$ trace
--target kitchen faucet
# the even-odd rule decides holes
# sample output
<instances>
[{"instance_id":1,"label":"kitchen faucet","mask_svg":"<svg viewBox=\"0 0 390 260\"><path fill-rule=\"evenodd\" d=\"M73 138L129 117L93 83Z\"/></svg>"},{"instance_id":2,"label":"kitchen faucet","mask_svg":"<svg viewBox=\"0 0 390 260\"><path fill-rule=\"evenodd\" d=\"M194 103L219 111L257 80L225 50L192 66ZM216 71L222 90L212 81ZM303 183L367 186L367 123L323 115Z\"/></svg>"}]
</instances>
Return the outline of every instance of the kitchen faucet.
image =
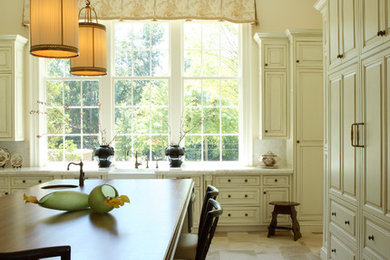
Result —
<instances>
[{"instance_id":1,"label":"kitchen faucet","mask_svg":"<svg viewBox=\"0 0 390 260\"><path fill-rule=\"evenodd\" d=\"M137 158L138 160L138 152L136 152L135 155L135 168L138 169L138 166L141 165L141 162L138 162Z\"/></svg>"},{"instance_id":2,"label":"kitchen faucet","mask_svg":"<svg viewBox=\"0 0 390 260\"><path fill-rule=\"evenodd\" d=\"M81 163L70 162L67 167L68 172L69 170L69 168L71 164L75 165L79 165L80 167L79 184L80 187L83 187L84 186L85 174L83 170L83 163L81 159L80 162Z\"/></svg>"}]
</instances>

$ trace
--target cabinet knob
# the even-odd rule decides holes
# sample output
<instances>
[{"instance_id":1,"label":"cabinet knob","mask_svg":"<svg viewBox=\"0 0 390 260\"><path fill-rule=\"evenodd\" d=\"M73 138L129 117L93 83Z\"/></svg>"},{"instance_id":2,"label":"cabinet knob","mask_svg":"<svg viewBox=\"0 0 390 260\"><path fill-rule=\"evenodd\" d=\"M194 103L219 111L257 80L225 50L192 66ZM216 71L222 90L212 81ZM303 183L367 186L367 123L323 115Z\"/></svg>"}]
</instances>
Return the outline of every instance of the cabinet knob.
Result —
<instances>
[{"instance_id":1,"label":"cabinet knob","mask_svg":"<svg viewBox=\"0 0 390 260\"><path fill-rule=\"evenodd\" d=\"M5 195L8 195L10 193L6 192L5 191Z\"/></svg>"},{"instance_id":2,"label":"cabinet knob","mask_svg":"<svg viewBox=\"0 0 390 260\"><path fill-rule=\"evenodd\" d=\"M349 225L351 223L349 221L345 221L345 225Z\"/></svg>"},{"instance_id":3,"label":"cabinet knob","mask_svg":"<svg viewBox=\"0 0 390 260\"><path fill-rule=\"evenodd\" d=\"M248 215L248 213L245 213L246 218Z\"/></svg>"},{"instance_id":4,"label":"cabinet knob","mask_svg":"<svg viewBox=\"0 0 390 260\"><path fill-rule=\"evenodd\" d=\"M230 215L232 214L228 213L228 217L232 216Z\"/></svg>"},{"instance_id":5,"label":"cabinet knob","mask_svg":"<svg viewBox=\"0 0 390 260\"><path fill-rule=\"evenodd\" d=\"M248 180L247 179L244 180L247 184Z\"/></svg>"},{"instance_id":6,"label":"cabinet knob","mask_svg":"<svg viewBox=\"0 0 390 260\"><path fill-rule=\"evenodd\" d=\"M278 182L278 179L275 179L274 182Z\"/></svg>"},{"instance_id":7,"label":"cabinet knob","mask_svg":"<svg viewBox=\"0 0 390 260\"><path fill-rule=\"evenodd\" d=\"M263 65L268 66L268 64L266 63Z\"/></svg>"},{"instance_id":8,"label":"cabinet knob","mask_svg":"<svg viewBox=\"0 0 390 260\"><path fill-rule=\"evenodd\" d=\"M42 183L42 180L37 181L40 183Z\"/></svg>"},{"instance_id":9,"label":"cabinet knob","mask_svg":"<svg viewBox=\"0 0 390 260\"><path fill-rule=\"evenodd\" d=\"M340 59L344 57L344 55L342 54L340 54Z\"/></svg>"},{"instance_id":10,"label":"cabinet knob","mask_svg":"<svg viewBox=\"0 0 390 260\"><path fill-rule=\"evenodd\" d=\"M295 142L299 144L301 142L298 140Z\"/></svg>"},{"instance_id":11,"label":"cabinet knob","mask_svg":"<svg viewBox=\"0 0 390 260\"><path fill-rule=\"evenodd\" d=\"M336 216L336 212L332 212L331 214L332 216Z\"/></svg>"},{"instance_id":12,"label":"cabinet knob","mask_svg":"<svg viewBox=\"0 0 390 260\"><path fill-rule=\"evenodd\" d=\"M266 194L266 191L264 191L263 194Z\"/></svg>"},{"instance_id":13,"label":"cabinet knob","mask_svg":"<svg viewBox=\"0 0 390 260\"><path fill-rule=\"evenodd\" d=\"M383 31L378 31L377 34L377 36L381 36L381 32Z\"/></svg>"},{"instance_id":14,"label":"cabinet knob","mask_svg":"<svg viewBox=\"0 0 390 260\"><path fill-rule=\"evenodd\" d=\"M332 252L336 253L336 249L331 249L331 253Z\"/></svg>"},{"instance_id":15,"label":"cabinet knob","mask_svg":"<svg viewBox=\"0 0 390 260\"><path fill-rule=\"evenodd\" d=\"M268 133L268 130L265 130L265 133Z\"/></svg>"},{"instance_id":16,"label":"cabinet knob","mask_svg":"<svg viewBox=\"0 0 390 260\"><path fill-rule=\"evenodd\" d=\"M368 240L370 240L374 241L374 237L375 236L371 235L369 237L368 235Z\"/></svg>"},{"instance_id":17,"label":"cabinet knob","mask_svg":"<svg viewBox=\"0 0 390 260\"><path fill-rule=\"evenodd\" d=\"M249 195L245 194L245 198L249 197L247 196Z\"/></svg>"},{"instance_id":18,"label":"cabinet knob","mask_svg":"<svg viewBox=\"0 0 390 260\"><path fill-rule=\"evenodd\" d=\"M231 182L231 179L228 179L228 182Z\"/></svg>"},{"instance_id":19,"label":"cabinet knob","mask_svg":"<svg viewBox=\"0 0 390 260\"><path fill-rule=\"evenodd\" d=\"M301 61L297 60L296 59L296 63L299 63Z\"/></svg>"},{"instance_id":20,"label":"cabinet knob","mask_svg":"<svg viewBox=\"0 0 390 260\"><path fill-rule=\"evenodd\" d=\"M23 183L26 183L26 180L22 180Z\"/></svg>"},{"instance_id":21,"label":"cabinet knob","mask_svg":"<svg viewBox=\"0 0 390 260\"><path fill-rule=\"evenodd\" d=\"M385 36L386 34L386 30L382 30L384 31L381 31L381 36Z\"/></svg>"},{"instance_id":22,"label":"cabinet knob","mask_svg":"<svg viewBox=\"0 0 390 260\"><path fill-rule=\"evenodd\" d=\"M229 193L228 198L231 198L231 195Z\"/></svg>"}]
</instances>

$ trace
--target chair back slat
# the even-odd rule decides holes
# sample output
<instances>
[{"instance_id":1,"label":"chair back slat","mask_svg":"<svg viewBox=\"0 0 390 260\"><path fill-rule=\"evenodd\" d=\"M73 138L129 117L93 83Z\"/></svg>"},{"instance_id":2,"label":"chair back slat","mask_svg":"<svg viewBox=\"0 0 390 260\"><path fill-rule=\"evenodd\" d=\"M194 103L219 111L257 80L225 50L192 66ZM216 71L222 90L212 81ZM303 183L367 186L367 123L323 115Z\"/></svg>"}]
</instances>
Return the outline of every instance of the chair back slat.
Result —
<instances>
[{"instance_id":1,"label":"chair back slat","mask_svg":"<svg viewBox=\"0 0 390 260\"><path fill-rule=\"evenodd\" d=\"M33 249L21 251L14 252L0 253L0 259L3 260L36 260L40 259L45 258L60 256L62 260L70 260L71 258L71 247L69 246L56 246L54 247L49 247Z\"/></svg>"},{"instance_id":2,"label":"chair back slat","mask_svg":"<svg viewBox=\"0 0 390 260\"><path fill-rule=\"evenodd\" d=\"M202 229L199 230L198 241L196 252L196 260L203 260L205 259L215 232L219 218L223 211L219 203L215 199L210 198L206 204L206 212L204 221Z\"/></svg>"},{"instance_id":3,"label":"chair back slat","mask_svg":"<svg viewBox=\"0 0 390 260\"><path fill-rule=\"evenodd\" d=\"M208 185L205 194L204 199L200 216L198 232L198 236L199 236L204 224L205 219L207 210L207 204L210 198L216 200L216 199L219 194L219 190L215 187L211 185Z\"/></svg>"}]
</instances>

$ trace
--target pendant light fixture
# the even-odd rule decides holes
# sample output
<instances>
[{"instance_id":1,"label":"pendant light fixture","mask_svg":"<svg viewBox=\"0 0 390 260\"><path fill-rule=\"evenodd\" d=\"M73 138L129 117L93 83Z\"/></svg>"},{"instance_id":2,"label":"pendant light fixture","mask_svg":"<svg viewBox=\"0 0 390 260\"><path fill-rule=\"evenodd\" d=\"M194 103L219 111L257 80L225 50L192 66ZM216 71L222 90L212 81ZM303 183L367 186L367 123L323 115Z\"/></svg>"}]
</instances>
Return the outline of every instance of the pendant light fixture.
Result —
<instances>
[{"instance_id":1,"label":"pendant light fixture","mask_svg":"<svg viewBox=\"0 0 390 260\"><path fill-rule=\"evenodd\" d=\"M79 11L79 20L84 19L84 22L79 22L79 47L80 53L79 57L74 58L70 60L70 73L74 75L83 76L101 76L106 75L107 60L106 45L106 27L103 25L98 23L98 18L96 12L90 5L90 1L86 0L86 6ZM95 16L96 23L92 22Z\"/></svg>"},{"instance_id":2,"label":"pendant light fixture","mask_svg":"<svg viewBox=\"0 0 390 260\"><path fill-rule=\"evenodd\" d=\"M78 0L30 0L30 52L33 56L48 58L69 58L78 56L79 35L78 34Z\"/></svg>"}]
</instances>

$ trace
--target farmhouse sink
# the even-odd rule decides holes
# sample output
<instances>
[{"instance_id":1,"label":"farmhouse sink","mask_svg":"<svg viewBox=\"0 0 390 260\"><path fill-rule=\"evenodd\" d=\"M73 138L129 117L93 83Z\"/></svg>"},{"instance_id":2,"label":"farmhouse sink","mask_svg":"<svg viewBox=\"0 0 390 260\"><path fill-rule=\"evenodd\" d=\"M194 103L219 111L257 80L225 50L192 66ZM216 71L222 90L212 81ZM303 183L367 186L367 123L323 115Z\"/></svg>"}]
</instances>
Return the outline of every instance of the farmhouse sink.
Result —
<instances>
[{"instance_id":1,"label":"farmhouse sink","mask_svg":"<svg viewBox=\"0 0 390 260\"><path fill-rule=\"evenodd\" d=\"M41 189L62 189L77 188L78 186L79 185L67 184L59 184L57 185L49 185L41 187Z\"/></svg>"}]
</instances>

